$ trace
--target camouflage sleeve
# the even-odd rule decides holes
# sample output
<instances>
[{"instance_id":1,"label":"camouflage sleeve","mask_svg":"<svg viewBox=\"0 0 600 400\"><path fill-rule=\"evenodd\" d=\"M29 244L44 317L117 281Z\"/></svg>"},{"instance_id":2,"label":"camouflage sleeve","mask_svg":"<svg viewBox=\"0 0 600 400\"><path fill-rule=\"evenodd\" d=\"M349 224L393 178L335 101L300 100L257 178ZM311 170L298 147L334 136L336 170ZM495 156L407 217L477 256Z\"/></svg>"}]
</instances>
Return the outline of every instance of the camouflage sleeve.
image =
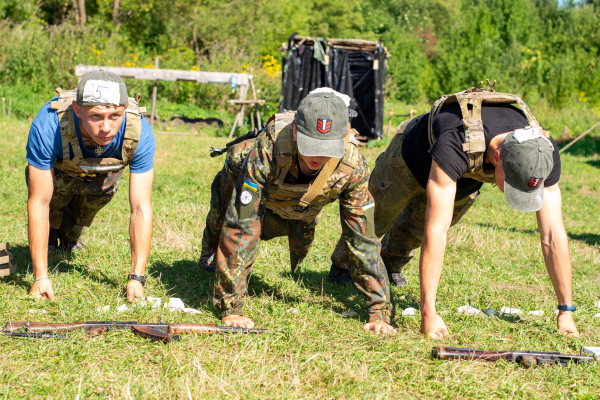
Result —
<instances>
[{"instance_id":1,"label":"camouflage sleeve","mask_svg":"<svg viewBox=\"0 0 600 400\"><path fill-rule=\"evenodd\" d=\"M342 227L342 236L340 245L344 245L347 251L348 261L353 280L358 289L366 296L368 310L370 317L370 322L379 321L390 322L393 311L389 282L386 270L380 256L381 244L375 233L374 222L374 200L368 189L369 170L367 163L361 153L358 167L353 172L348 184L340 196L340 216Z\"/></svg>"},{"instance_id":2,"label":"camouflage sleeve","mask_svg":"<svg viewBox=\"0 0 600 400\"><path fill-rule=\"evenodd\" d=\"M242 297L246 294L248 276L252 265L257 257L261 231L261 218L265 210L264 204L268 193L268 183L272 180L276 166L274 155L273 143L265 133L257 138L254 146L244 161L241 172L238 177L227 209L216 255L216 276L214 287L213 303L221 317L229 315L241 315L243 304Z\"/></svg>"}]
</instances>

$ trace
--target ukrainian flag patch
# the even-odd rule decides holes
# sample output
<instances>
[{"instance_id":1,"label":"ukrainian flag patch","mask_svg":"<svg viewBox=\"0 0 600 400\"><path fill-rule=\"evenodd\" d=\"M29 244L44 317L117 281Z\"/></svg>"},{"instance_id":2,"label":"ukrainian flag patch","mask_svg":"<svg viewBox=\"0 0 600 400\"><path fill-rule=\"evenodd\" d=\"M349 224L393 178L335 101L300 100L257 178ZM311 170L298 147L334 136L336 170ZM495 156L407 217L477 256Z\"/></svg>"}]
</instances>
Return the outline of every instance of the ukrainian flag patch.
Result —
<instances>
[{"instance_id":1,"label":"ukrainian flag patch","mask_svg":"<svg viewBox=\"0 0 600 400\"><path fill-rule=\"evenodd\" d=\"M258 186L257 185L250 182L246 179L244 181L244 188L246 188L255 192L257 192L258 188Z\"/></svg>"}]
</instances>

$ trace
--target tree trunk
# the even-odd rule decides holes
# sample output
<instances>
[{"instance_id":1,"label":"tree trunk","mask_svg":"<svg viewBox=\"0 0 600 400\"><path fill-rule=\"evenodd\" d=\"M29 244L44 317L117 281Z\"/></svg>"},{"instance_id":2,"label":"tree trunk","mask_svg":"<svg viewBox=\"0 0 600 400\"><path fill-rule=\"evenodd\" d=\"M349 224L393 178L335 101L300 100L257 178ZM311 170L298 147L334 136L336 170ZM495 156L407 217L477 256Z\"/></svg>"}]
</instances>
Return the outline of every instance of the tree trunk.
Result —
<instances>
[{"instance_id":1,"label":"tree trunk","mask_svg":"<svg viewBox=\"0 0 600 400\"><path fill-rule=\"evenodd\" d=\"M114 0L113 6L112 19L113 23L116 24L118 23L118 12L120 0Z\"/></svg>"},{"instance_id":2,"label":"tree trunk","mask_svg":"<svg viewBox=\"0 0 600 400\"><path fill-rule=\"evenodd\" d=\"M77 26L80 26L80 14L78 4L78 0L72 0L73 14L74 12L75 21Z\"/></svg>"},{"instance_id":3,"label":"tree trunk","mask_svg":"<svg viewBox=\"0 0 600 400\"><path fill-rule=\"evenodd\" d=\"M79 1L80 21L82 26L86 23L87 17L86 18L85 0L79 0Z\"/></svg>"}]
</instances>

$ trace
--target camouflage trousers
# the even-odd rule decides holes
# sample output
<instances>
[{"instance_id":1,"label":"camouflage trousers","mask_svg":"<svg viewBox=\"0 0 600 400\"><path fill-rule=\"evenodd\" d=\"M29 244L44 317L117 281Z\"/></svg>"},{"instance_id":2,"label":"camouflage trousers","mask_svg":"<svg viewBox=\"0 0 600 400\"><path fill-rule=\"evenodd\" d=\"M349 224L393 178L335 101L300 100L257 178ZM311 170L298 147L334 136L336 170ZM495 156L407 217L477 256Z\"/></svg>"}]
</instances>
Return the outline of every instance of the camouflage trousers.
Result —
<instances>
[{"instance_id":1,"label":"camouflage trousers","mask_svg":"<svg viewBox=\"0 0 600 400\"><path fill-rule=\"evenodd\" d=\"M427 197L425 189L415 179L402 157L402 145L404 129L409 121L405 121L398 129L395 136L386 151L378 156L375 167L372 172L369 183L369 189L375 200L375 229L378 237L384 236L382 240L382 250L381 255L388 273L395 273L402 272L403 267L414 257L416 249L420 247L423 238L427 203ZM456 225L474 203L479 195L478 191L466 197L455 201L451 226Z\"/></svg>"},{"instance_id":2,"label":"camouflage trousers","mask_svg":"<svg viewBox=\"0 0 600 400\"><path fill-rule=\"evenodd\" d=\"M314 239L314 234L317 223L317 219L311 222L307 222L299 220L286 220L277 215L267 208L262 216L260 240L268 240L278 237L288 236L291 268L293 272L307 255ZM209 249L217 250L219 239L224 222L226 213L234 188L235 180L230 171L225 166L216 176L211 186L211 198L210 209L207 216L202 242L203 251Z\"/></svg>"},{"instance_id":3,"label":"camouflage trousers","mask_svg":"<svg viewBox=\"0 0 600 400\"><path fill-rule=\"evenodd\" d=\"M84 228L90 226L97 213L112 200L118 189L122 170L116 173L100 175L93 178L76 178L54 167L54 188L49 207L50 228L58 231L59 237L64 238L69 242L75 242L83 232ZM29 186L28 167L26 169L26 181Z\"/></svg>"}]
</instances>

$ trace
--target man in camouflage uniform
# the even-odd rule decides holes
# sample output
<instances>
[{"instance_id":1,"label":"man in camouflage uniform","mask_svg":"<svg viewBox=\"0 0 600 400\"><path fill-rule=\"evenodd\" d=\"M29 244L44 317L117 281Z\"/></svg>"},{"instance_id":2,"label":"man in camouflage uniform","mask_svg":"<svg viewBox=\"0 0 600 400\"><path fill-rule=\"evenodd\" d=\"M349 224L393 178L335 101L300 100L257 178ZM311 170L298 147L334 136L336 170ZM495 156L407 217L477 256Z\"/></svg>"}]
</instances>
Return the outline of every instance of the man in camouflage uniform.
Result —
<instances>
[{"instance_id":1,"label":"man in camouflage uniform","mask_svg":"<svg viewBox=\"0 0 600 400\"><path fill-rule=\"evenodd\" d=\"M558 185L560 174L560 158L557 146L536 120L525 103L516 95L496 93L491 85L489 90L471 88L467 91L441 97L434 105L431 111L401 124L388 148L378 158L368 186L376 202L375 213L376 234L380 237L385 234L382 241L382 257L392 281L399 287L407 283L402 271L420 246L421 332L432 338L441 338L449 334L442 319L436 313L435 300L441 273L448 229L459 221L476 200L483 182L496 183L503 192L509 205L520 211L536 211L546 266L557 296L559 313L557 321L559 333L578 335L572 315L571 266L567 237L562 220L560 191Z\"/></svg>"},{"instance_id":2,"label":"man in camouflage uniform","mask_svg":"<svg viewBox=\"0 0 600 400\"><path fill-rule=\"evenodd\" d=\"M387 276L379 255L380 245L374 231L373 216L374 204L368 189L369 169L349 128L347 106L339 93L326 88L325 92L312 93L300 103L298 111L276 114L270 118L264 131L253 142L247 141L229 149L225 165L213 182L211 206L203 238L203 255L200 263L206 268L207 262L216 248L216 276L213 302L225 325L251 328L254 324L249 318L242 316L243 298L247 291L247 282L258 251L260 241L288 235L292 272L296 269L307 254L313 241L319 214L323 207L339 198L342 234L332 259L337 263L344 263L351 271L355 285L366 296L369 319L363 329L384 333L396 331L389 325L393 310Z\"/></svg>"},{"instance_id":3,"label":"man in camouflage uniform","mask_svg":"<svg viewBox=\"0 0 600 400\"><path fill-rule=\"evenodd\" d=\"M109 203L117 192L124 167L130 166L130 193L131 221L130 228L132 259L127 294L130 301L142 297L145 280L145 268L149 253L152 234L152 217L151 192L153 179L154 141L152 130L138 108L138 99L128 98L126 85L121 78L109 72L100 71L87 74L81 79L77 91L56 90L58 97L44 105L33 122L28 137L26 179L29 191L28 204L29 243L35 278L31 293L37 297L55 299L47 268L47 251L73 252L85 248L80 237L85 227L89 227L98 211Z\"/></svg>"}]
</instances>

